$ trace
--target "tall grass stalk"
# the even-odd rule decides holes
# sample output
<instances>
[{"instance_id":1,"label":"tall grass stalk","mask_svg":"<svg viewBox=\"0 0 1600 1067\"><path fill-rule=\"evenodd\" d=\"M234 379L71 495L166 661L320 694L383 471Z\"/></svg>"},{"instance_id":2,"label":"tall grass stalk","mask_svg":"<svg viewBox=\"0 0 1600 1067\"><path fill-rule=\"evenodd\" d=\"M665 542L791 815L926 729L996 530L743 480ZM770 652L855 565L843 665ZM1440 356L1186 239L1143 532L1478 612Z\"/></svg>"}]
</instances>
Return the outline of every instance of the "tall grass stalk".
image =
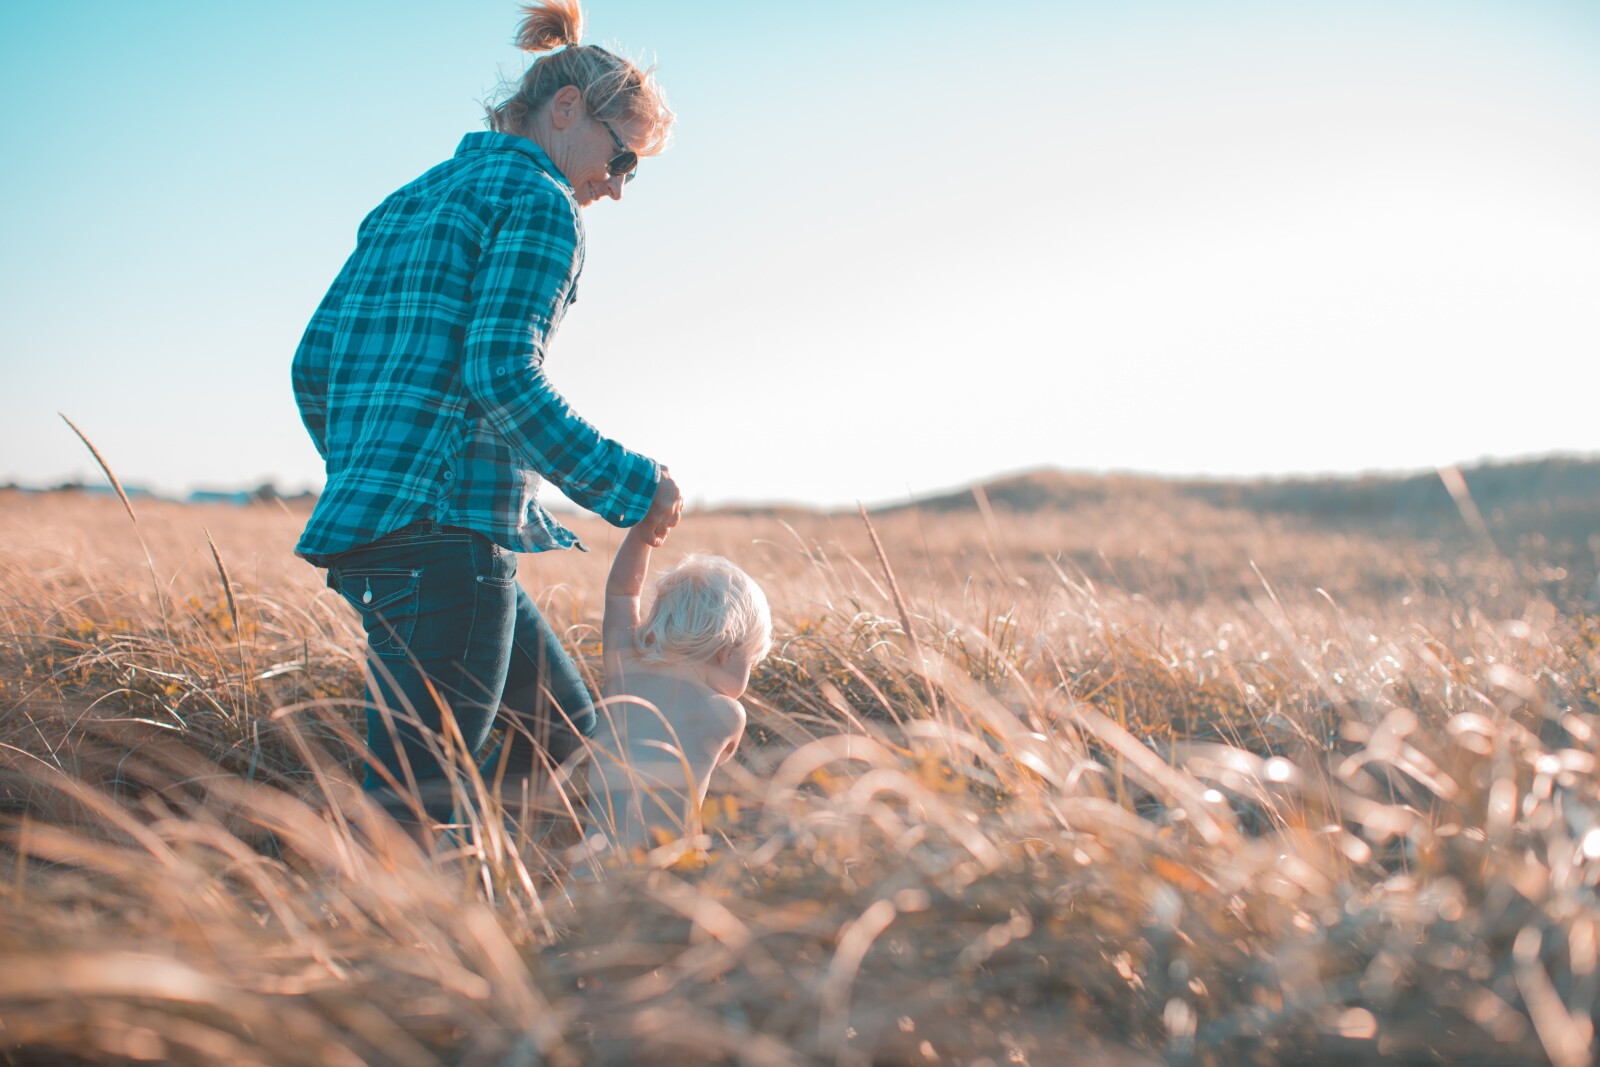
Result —
<instances>
[{"instance_id":1,"label":"tall grass stalk","mask_svg":"<svg viewBox=\"0 0 1600 1067\"><path fill-rule=\"evenodd\" d=\"M57 413L79 438L88 450L106 477L127 515L143 552L148 569L157 605L165 628L167 621L167 606L163 587L156 573L154 562L135 513L131 501L111 467L85 433L63 413Z\"/></svg>"}]
</instances>

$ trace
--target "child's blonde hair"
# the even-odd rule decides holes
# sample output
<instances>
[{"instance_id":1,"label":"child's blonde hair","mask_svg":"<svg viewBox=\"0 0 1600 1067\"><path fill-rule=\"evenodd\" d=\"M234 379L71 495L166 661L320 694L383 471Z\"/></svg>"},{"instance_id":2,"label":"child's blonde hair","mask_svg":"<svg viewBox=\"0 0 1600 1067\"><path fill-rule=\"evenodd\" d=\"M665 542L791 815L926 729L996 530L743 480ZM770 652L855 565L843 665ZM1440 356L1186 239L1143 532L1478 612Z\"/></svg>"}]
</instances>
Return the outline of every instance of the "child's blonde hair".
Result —
<instances>
[{"instance_id":1,"label":"child's blonde hair","mask_svg":"<svg viewBox=\"0 0 1600 1067\"><path fill-rule=\"evenodd\" d=\"M728 647L747 655L752 663L764 658L771 646L770 608L762 590L748 575L730 561L714 555L693 554L658 578L648 615L635 634L639 655L647 661L708 661Z\"/></svg>"}]
</instances>

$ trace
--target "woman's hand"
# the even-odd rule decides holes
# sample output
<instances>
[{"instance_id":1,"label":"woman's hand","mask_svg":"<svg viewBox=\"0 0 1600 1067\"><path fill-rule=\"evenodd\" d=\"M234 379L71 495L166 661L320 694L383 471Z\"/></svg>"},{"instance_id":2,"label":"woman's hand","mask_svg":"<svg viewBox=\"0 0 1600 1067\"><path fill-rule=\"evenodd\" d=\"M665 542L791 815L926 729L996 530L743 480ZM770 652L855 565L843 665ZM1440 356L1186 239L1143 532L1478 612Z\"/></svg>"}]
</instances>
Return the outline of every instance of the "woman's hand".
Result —
<instances>
[{"instance_id":1,"label":"woman's hand","mask_svg":"<svg viewBox=\"0 0 1600 1067\"><path fill-rule=\"evenodd\" d=\"M659 547L663 545L670 531L680 521L683 507L681 492L665 467L663 467L657 490L645 517L641 521L639 525L653 547Z\"/></svg>"}]
</instances>

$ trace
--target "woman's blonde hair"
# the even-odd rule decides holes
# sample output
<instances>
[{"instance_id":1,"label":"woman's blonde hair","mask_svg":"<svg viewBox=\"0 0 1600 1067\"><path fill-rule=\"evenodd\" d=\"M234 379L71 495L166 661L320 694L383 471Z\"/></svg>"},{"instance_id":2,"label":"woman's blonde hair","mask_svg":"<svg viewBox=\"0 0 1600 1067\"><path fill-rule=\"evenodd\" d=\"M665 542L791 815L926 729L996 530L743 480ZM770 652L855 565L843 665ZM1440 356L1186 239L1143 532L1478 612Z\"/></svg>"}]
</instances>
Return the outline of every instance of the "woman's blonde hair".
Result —
<instances>
[{"instance_id":1,"label":"woman's blonde hair","mask_svg":"<svg viewBox=\"0 0 1600 1067\"><path fill-rule=\"evenodd\" d=\"M659 662L707 661L729 647L746 655L753 664L764 657L770 648L772 628L768 603L760 587L741 569L722 557L695 553L658 578L648 615L636 633L637 650L643 660Z\"/></svg>"},{"instance_id":2,"label":"woman's blonde hair","mask_svg":"<svg viewBox=\"0 0 1600 1067\"><path fill-rule=\"evenodd\" d=\"M488 108L487 121L490 128L501 133L526 134L526 120L566 85L577 87L592 115L610 121L637 122L647 131L640 155L653 155L667 146L674 117L651 68L645 70L599 46L579 44L584 20L578 0L545 0L525 8L515 41L520 48L531 53L549 53L538 57L524 74L516 91L504 101Z\"/></svg>"}]
</instances>

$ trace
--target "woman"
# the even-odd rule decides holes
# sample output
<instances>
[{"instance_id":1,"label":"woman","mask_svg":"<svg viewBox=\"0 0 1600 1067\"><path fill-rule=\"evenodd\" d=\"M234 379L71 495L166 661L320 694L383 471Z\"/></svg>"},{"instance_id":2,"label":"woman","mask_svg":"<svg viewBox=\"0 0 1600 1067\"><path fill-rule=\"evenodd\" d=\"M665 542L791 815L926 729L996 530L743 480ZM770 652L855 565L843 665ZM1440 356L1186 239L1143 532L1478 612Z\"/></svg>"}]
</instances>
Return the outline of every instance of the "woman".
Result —
<instances>
[{"instance_id":1,"label":"woman","mask_svg":"<svg viewBox=\"0 0 1600 1067\"><path fill-rule=\"evenodd\" d=\"M368 789L382 795L397 817L416 818L415 794L428 818L447 818L452 807L449 752L478 760L503 704L507 739L498 752L496 772L516 778L567 756L595 726L591 700L573 662L515 579L516 553L583 546L536 501L543 479L617 526L642 524L658 545L681 514L680 491L662 466L606 437L574 413L544 375L546 347L574 296L585 248L578 208L621 194L641 158L664 149L673 117L652 75L603 49L579 44L582 20L577 0L548 0L525 10L517 44L542 56L531 65L515 94L488 112L489 131L466 135L453 157L387 197L360 225L356 247L311 320L293 361L293 384L303 420L325 462L328 481L295 551L328 572L326 581L360 612L368 639Z\"/></svg>"}]
</instances>

